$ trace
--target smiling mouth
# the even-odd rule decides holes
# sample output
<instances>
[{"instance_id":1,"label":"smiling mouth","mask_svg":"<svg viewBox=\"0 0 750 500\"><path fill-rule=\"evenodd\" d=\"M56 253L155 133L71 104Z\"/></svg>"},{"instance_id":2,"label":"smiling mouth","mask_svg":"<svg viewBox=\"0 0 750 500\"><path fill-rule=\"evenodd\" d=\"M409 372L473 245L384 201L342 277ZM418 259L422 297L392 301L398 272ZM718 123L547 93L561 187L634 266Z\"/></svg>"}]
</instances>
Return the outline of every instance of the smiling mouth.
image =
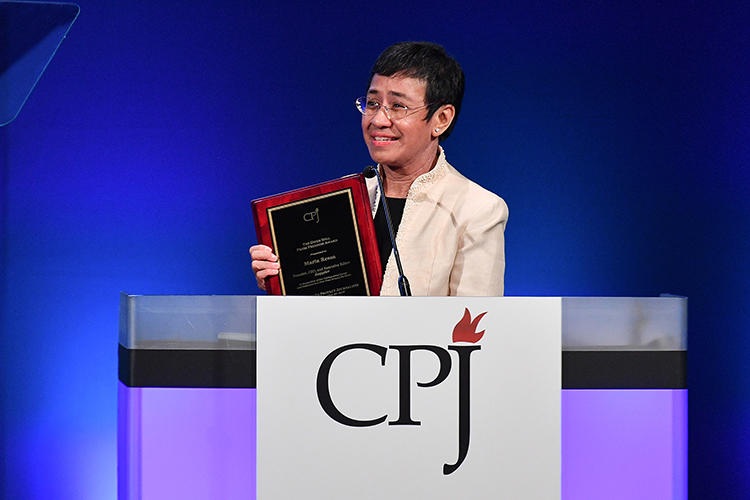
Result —
<instances>
[{"instance_id":1,"label":"smiling mouth","mask_svg":"<svg viewBox=\"0 0 750 500\"><path fill-rule=\"evenodd\" d=\"M396 138L390 137L373 137L373 140L376 142L392 142L397 140Z\"/></svg>"}]
</instances>

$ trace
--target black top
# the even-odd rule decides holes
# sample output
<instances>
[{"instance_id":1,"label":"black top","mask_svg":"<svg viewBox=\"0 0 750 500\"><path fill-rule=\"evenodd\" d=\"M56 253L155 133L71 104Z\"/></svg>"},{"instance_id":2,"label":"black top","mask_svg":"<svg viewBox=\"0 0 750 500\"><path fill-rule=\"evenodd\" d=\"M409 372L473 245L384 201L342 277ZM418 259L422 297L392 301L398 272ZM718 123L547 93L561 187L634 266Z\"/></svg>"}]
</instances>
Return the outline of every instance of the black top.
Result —
<instances>
[{"instance_id":1,"label":"black top","mask_svg":"<svg viewBox=\"0 0 750 500\"><path fill-rule=\"evenodd\" d=\"M378 207L374 220L374 225L376 237L378 242L379 252L381 263L381 273L384 274L388 259L392 250L391 242L384 210L382 203ZM405 198L394 198L386 197L394 231L394 236L396 235L402 218L406 200Z\"/></svg>"}]
</instances>

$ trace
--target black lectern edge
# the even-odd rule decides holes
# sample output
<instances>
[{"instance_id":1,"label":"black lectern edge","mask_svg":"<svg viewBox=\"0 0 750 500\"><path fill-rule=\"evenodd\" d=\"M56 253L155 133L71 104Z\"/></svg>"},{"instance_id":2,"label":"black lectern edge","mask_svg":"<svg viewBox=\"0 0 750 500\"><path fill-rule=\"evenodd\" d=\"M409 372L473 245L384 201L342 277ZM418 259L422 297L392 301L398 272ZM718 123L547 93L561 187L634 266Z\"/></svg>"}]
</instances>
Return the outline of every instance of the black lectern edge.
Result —
<instances>
[{"instance_id":1,"label":"black lectern edge","mask_svg":"<svg viewBox=\"0 0 750 500\"><path fill-rule=\"evenodd\" d=\"M128 349L118 344L118 368L119 380L128 387L183 387L206 388L256 388L256 350L162 349ZM562 389L687 389L687 351L562 351Z\"/></svg>"}]
</instances>

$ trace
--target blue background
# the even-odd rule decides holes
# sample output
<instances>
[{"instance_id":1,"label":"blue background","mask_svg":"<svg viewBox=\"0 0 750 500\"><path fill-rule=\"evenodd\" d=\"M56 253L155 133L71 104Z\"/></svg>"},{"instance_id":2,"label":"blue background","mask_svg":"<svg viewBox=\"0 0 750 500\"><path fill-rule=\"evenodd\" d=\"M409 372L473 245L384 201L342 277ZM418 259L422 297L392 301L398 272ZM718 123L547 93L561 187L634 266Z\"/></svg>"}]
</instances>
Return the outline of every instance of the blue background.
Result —
<instances>
[{"instance_id":1,"label":"blue background","mask_svg":"<svg viewBox=\"0 0 750 500\"><path fill-rule=\"evenodd\" d=\"M0 498L106 499L116 496L116 357L118 292L174 294L256 294L246 248L255 241L248 201L258 197L360 171L369 161L352 100L364 91L372 62L383 48L396 41L425 39L441 43L460 61L467 75L467 93L455 133L445 143L448 159L466 175L505 198L508 204L506 295L654 295L664 291L689 296L689 482L691 498L745 498L750 494L750 371L746 367L750 346L750 318L746 308L750 276L750 66L747 9L738 2L700 7L692 3L565 4L556 2L486 6L426 1L350 5L338 0L322 5L225 1L81 2L81 15L17 120L0 131L2 335L0 346Z\"/></svg>"}]
</instances>

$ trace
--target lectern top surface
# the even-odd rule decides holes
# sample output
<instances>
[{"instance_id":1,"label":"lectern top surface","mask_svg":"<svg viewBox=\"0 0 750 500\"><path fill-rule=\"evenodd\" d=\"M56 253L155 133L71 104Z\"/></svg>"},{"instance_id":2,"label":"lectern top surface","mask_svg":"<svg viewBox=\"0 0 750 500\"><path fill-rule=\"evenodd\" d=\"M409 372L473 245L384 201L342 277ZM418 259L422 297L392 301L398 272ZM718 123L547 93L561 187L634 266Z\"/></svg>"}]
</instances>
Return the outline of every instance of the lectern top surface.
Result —
<instances>
[{"instance_id":1,"label":"lectern top surface","mask_svg":"<svg viewBox=\"0 0 750 500\"><path fill-rule=\"evenodd\" d=\"M231 350L255 350L256 311L256 296L231 296L225 295L201 296L133 295L121 294L119 320L119 344L128 349Z\"/></svg>"},{"instance_id":2,"label":"lectern top surface","mask_svg":"<svg viewBox=\"0 0 750 500\"><path fill-rule=\"evenodd\" d=\"M254 350L256 337L256 296L144 296L121 294L120 310L119 343L126 349L225 350ZM564 297L562 301L562 350L617 350L666 351L687 350L687 299L683 297ZM427 298L369 297L354 300L432 300ZM502 298L488 298L487 300L518 300L514 297ZM323 300L353 300L348 298L331 297ZM285 300L285 297L274 297L273 300ZM463 300L463 298L449 298L449 300Z\"/></svg>"}]
</instances>

